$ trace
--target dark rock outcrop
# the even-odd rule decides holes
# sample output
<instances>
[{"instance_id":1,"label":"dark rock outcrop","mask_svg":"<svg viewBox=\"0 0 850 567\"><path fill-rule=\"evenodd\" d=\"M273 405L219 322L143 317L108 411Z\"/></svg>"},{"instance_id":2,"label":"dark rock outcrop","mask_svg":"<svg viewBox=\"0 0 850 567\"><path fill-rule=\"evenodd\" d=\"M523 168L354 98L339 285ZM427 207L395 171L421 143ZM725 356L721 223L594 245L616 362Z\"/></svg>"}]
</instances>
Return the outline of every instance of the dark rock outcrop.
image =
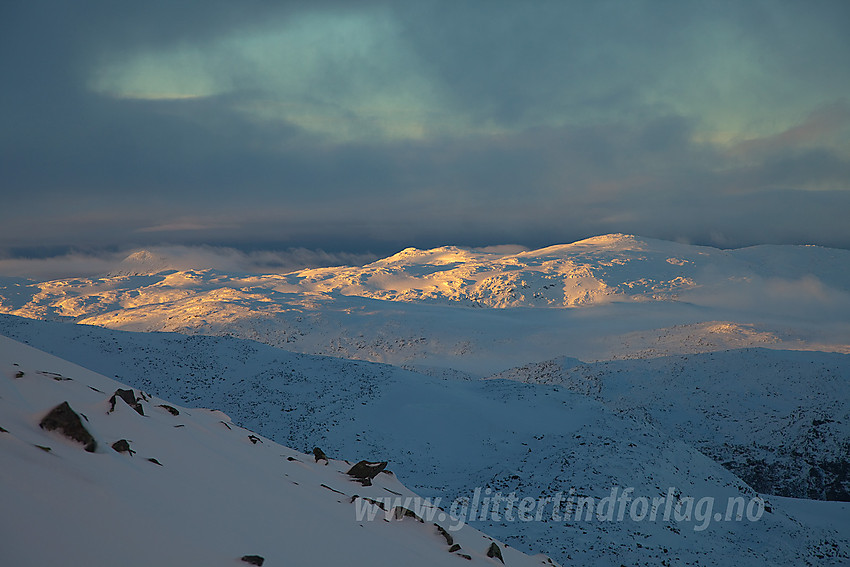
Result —
<instances>
[{"instance_id":1,"label":"dark rock outcrop","mask_svg":"<svg viewBox=\"0 0 850 567\"><path fill-rule=\"evenodd\" d=\"M87 452L95 452L97 443L93 436L86 430L79 416L70 406L66 400L52 409L40 422L40 427L48 431L59 430L67 437L75 441L82 443Z\"/></svg>"},{"instance_id":2,"label":"dark rock outcrop","mask_svg":"<svg viewBox=\"0 0 850 567\"><path fill-rule=\"evenodd\" d=\"M121 398L130 407L144 417L144 412L141 404L132 389L128 390L118 388L109 400L110 404L110 412L114 411L116 401L116 397Z\"/></svg>"},{"instance_id":3,"label":"dark rock outcrop","mask_svg":"<svg viewBox=\"0 0 850 567\"><path fill-rule=\"evenodd\" d=\"M495 558L499 560L504 564L504 560L500 549L498 545L494 542L492 542L487 552L487 557Z\"/></svg>"},{"instance_id":4,"label":"dark rock outcrop","mask_svg":"<svg viewBox=\"0 0 850 567\"><path fill-rule=\"evenodd\" d=\"M722 466L737 475L756 491L761 493L789 497L833 501L850 501L850 460L845 449L845 455L829 460L825 459L816 461L803 455L775 455L769 459L747 457L721 462Z\"/></svg>"},{"instance_id":5,"label":"dark rock outcrop","mask_svg":"<svg viewBox=\"0 0 850 567\"><path fill-rule=\"evenodd\" d=\"M160 407L164 409L170 413L171 415L175 416L179 415L179 411L175 408L169 405L165 404L161 404L157 407Z\"/></svg>"},{"instance_id":6,"label":"dark rock outcrop","mask_svg":"<svg viewBox=\"0 0 850 567\"><path fill-rule=\"evenodd\" d=\"M263 565L265 560L264 557L257 555L246 555L241 557L241 561L245 562L251 565L254 565L260 567Z\"/></svg>"},{"instance_id":7,"label":"dark rock outcrop","mask_svg":"<svg viewBox=\"0 0 850 567\"><path fill-rule=\"evenodd\" d=\"M444 537L446 541L448 546L453 546L454 542L453 538L450 533L441 526L435 523L434 525L437 529L438 533Z\"/></svg>"},{"instance_id":8,"label":"dark rock outcrop","mask_svg":"<svg viewBox=\"0 0 850 567\"><path fill-rule=\"evenodd\" d=\"M401 520L405 518L411 518L423 523L423 519L410 509L401 506L397 506L393 508L393 517L397 520Z\"/></svg>"},{"instance_id":9,"label":"dark rock outcrop","mask_svg":"<svg viewBox=\"0 0 850 567\"><path fill-rule=\"evenodd\" d=\"M348 475L353 477L359 481L365 486L371 485L371 480L387 467L388 462L376 462L360 461L351 468L347 473Z\"/></svg>"},{"instance_id":10,"label":"dark rock outcrop","mask_svg":"<svg viewBox=\"0 0 850 567\"><path fill-rule=\"evenodd\" d=\"M129 442L125 439L121 439L112 444L112 448L117 452L122 453L128 452L131 456L136 453L130 447Z\"/></svg>"},{"instance_id":11,"label":"dark rock outcrop","mask_svg":"<svg viewBox=\"0 0 850 567\"><path fill-rule=\"evenodd\" d=\"M313 454L315 458L315 462L322 460L328 461L328 457L326 455L323 451L323 450L318 447L314 447L313 452Z\"/></svg>"}]
</instances>

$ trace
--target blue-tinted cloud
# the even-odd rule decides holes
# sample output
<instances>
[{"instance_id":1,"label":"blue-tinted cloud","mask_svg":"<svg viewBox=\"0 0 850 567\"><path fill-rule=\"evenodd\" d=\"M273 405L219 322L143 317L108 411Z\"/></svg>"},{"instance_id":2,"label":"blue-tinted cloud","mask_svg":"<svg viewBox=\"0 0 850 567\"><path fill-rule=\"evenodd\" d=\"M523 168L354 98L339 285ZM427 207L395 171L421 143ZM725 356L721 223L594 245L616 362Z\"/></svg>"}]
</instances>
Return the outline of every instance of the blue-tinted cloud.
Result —
<instances>
[{"instance_id":1,"label":"blue-tinted cloud","mask_svg":"<svg viewBox=\"0 0 850 567\"><path fill-rule=\"evenodd\" d=\"M7 3L0 9L0 58L5 88L0 90L0 191L0 241L5 247L146 245L154 243L217 244L386 251L409 245L517 243L533 247L614 230L725 245L802 241L850 247L850 234L840 213L850 201L850 67L850 39L844 30L850 11L846 2L534 2L285 3L151 2L135 6L93 1L76 4L37 0Z\"/></svg>"}]
</instances>

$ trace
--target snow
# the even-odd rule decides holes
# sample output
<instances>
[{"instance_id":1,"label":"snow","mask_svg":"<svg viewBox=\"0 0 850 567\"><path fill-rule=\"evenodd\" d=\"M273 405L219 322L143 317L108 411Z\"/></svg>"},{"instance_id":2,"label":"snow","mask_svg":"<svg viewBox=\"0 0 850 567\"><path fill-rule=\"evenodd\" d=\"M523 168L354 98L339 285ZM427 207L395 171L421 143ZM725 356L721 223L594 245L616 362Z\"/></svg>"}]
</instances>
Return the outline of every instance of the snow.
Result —
<instances>
[{"instance_id":1,"label":"snow","mask_svg":"<svg viewBox=\"0 0 850 567\"><path fill-rule=\"evenodd\" d=\"M699 519L580 521L480 519L473 525L527 553L545 552L564 564L832 565L850 561L850 520L842 503L797 501L771 494L830 496L808 476L811 468L838 488L830 474L848 460L850 412L847 354L850 350L850 252L816 247L768 245L729 251L615 233L537 250L441 248L405 251L361 267L336 267L257 275L175 267L167 259L140 252L106 276L44 281L0 280L0 332L177 404L191 422L174 429L174 417L155 405L145 419L123 405L107 416L102 395L76 386L109 380L38 353L19 380L12 371L31 351L1 343L20 360L0 359L9 373L0 396L0 449L16 463L0 473L12 507L49 511L53 501L104 512L89 523L96 534L140 534L134 541L161 540L189 564L233 564L243 554L283 557L278 524L292 527L306 546L326 547L313 533L328 520L346 543L364 533L374 556L386 537L431 565L447 558L445 539L415 522L369 522L350 533L353 504L332 490L352 495L339 458L389 461L395 476L379 475L372 496L385 489L408 494L398 481L426 497L450 503L495 493L536 499L574 493L601 501L614 490L633 489L632 497L713 498L719 511L728 500L766 498L768 509L757 521L712 521L699 530ZM56 392L73 393L98 438L129 438L136 456L118 455L105 444L93 455L36 426L41 415L61 400ZM42 521L26 511L24 528L0 524L1 533L25 533L14 549L18 560L45 532ZM486 561L487 538L464 527L457 536L476 561ZM258 506L255 520L231 486L249 483L248 498L283 490ZM94 564L103 561L78 542L92 539L77 532L63 544ZM328 467L270 440L307 452L318 444L332 457ZM39 549L34 564L58 561L58 551ZM110 541L101 549L123 557L128 549ZM311 564L306 551L292 551L295 564ZM276 517L298 502L297 519ZM75 379L60 382L41 372L60 372ZM57 486L39 492L29 479ZM305 510L315 498L322 517ZM160 518L155 502L174 512ZM278 486L286 474L300 484ZM161 468L145 460L148 453L164 463ZM196 551L212 533L216 543Z\"/></svg>"},{"instance_id":2,"label":"snow","mask_svg":"<svg viewBox=\"0 0 850 567\"><path fill-rule=\"evenodd\" d=\"M457 565L458 558L447 552L448 546L433 524L409 519L385 522L382 511L375 521L356 520L354 497L381 498L389 494L415 497L390 474L379 474L371 487L361 486L345 474L352 463L332 459L326 464L232 424L222 412L178 407L177 417L159 406L165 401L154 397L143 401L144 417L119 400L114 412L108 413L108 395L124 385L0 336L0 423L6 431L0 433L3 466L0 470L0 498L7 512L0 516L0 562L4 565L236 565L244 555L264 556L267 565L399 565ZM47 432L37 427L40 417L63 400L84 417L84 424L100 443L93 455L57 432ZM486 555L492 540L466 525L453 535L475 564L494 564ZM502 545L502 553L509 565L551 565L547 558L527 556ZM135 455L117 453L109 446L120 438L128 439Z\"/></svg>"},{"instance_id":3,"label":"snow","mask_svg":"<svg viewBox=\"0 0 850 567\"><path fill-rule=\"evenodd\" d=\"M793 514L796 519L810 526L831 529L839 529L845 532L850 531L850 502L830 502L795 498L775 497L772 500Z\"/></svg>"},{"instance_id":4,"label":"snow","mask_svg":"<svg viewBox=\"0 0 850 567\"><path fill-rule=\"evenodd\" d=\"M620 235L608 235L539 250L488 252L449 247L426 250L409 249L366 266L311 269L285 274L249 275L200 270L167 270L141 275L113 275L0 286L0 313L43 319L63 320L133 331L173 331L191 334L235 335L295 351L390 363L448 368L483 376L532 361L567 355L587 361L758 346L784 349L850 352L850 252L816 247L773 246L726 250Z\"/></svg>"},{"instance_id":5,"label":"snow","mask_svg":"<svg viewBox=\"0 0 850 567\"><path fill-rule=\"evenodd\" d=\"M425 376L385 365L295 354L237 338L186 336L156 333L135 334L81 326L6 318L3 332L34 343L44 343L136 387L185 404L222 408L237 423L283 444L307 450L318 444L331 456L344 455L353 460L388 460L398 478L422 495L448 502L473 495L476 488L537 499L571 491L601 500L615 488L633 487L636 496L657 497L672 487L697 500L712 496L720 504L735 496L751 500L757 493L721 466L678 438L679 430L660 420L650 420L558 385L523 384L514 380L470 380L468 376ZM850 557L848 528L803 526L768 495L774 511L755 522L714 522L703 531L694 531L692 522L554 522L482 521L473 525L523 551L533 553L544 551L560 563L609 564L613 561L653 566L666 557L708 565L727 565L746 557L747 565L799 565L817 560L826 541L840 557ZM770 411L754 402L739 409L742 415L756 415ZM562 360L563 368L578 364L578 360ZM794 390L788 390L787 404L793 403ZM686 403L679 416L689 414Z\"/></svg>"},{"instance_id":6,"label":"snow","mask_svg":"<svg viewBox=\"0 0 850 567\"><path fill-rule=\"evenodd\" d=\"M492 378L506 378L527 382L564 386L598 400L617 413L642 417L691 444L738 474L752 486L763 492L804 498L833 499L838 492L850 500L850 482L846 470L850 455L850 355L831 353L788 351L762 349L742 349L728 351L582 364L574 359L562 358L526 365L497 374Z\"/></svg>"}]
</instances>

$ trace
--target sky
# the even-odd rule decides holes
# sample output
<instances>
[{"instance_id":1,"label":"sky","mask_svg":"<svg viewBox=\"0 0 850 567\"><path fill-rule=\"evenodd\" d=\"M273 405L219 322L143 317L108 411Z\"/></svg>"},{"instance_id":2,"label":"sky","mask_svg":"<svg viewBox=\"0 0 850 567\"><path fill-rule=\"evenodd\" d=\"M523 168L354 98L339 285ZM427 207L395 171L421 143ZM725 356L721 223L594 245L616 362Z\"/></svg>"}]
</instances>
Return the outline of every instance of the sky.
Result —
<instances>
[{"instance_id":1,"label":"sky","mask_svg":"<svg viewBox=\"0 0 850 567\"><path fill-rule=\"evenodd\" d=\"M535 248L615 231L727 248L772 242L850 247L850 39L850 3L845 1L725 0L437 1L382 2L233 0L118 2L110 0L9 0L0 6L0 261L117 257L140 247L223 247L246 255L276 251L298 257L309 251L346 259L390 254L405 247L516 245Z\"/></svg>"}]
</instances>

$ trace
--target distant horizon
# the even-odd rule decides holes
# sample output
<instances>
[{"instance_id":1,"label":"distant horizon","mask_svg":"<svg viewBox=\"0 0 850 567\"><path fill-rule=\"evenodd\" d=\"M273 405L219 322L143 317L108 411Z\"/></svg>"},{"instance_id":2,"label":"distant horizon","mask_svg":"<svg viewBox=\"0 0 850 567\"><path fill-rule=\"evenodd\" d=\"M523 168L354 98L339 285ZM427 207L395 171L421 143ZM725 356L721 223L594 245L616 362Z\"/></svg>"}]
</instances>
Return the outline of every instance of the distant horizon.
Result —
<instances>
[{"instance_id":1,"label":"distant horizon","mask_svg":"<svg viewBox=\"0 0 850 567\"><path fill-rule=\"evenodd\" d=\"M361 266L377 260L389 257L407 248L429 250L450 246L468 250L505 249L505 254L537 250L553 246L567 245L589 239L612 235L619 235L727 250L763 245L816 246L846 250L846 247L804 242L798 243L775 243L767 242L727 246L619 232L590 235L569 241L547 243L539 246L531 246L514 243L475 245L444 242L436 245L391 247L387 245L339 250L298 246L203 244L168 244L164 243L119 247L88 248L64 247L48 247L32 250L0 250L0 277L30 279L40 281L56 279L102 275L117 268L128 257L139 252L147 251L176 263L189 266L193 269L220 269L251 274L274 273L286 273L303 269L339 266Z\"/></svg>"}]
</instances>

